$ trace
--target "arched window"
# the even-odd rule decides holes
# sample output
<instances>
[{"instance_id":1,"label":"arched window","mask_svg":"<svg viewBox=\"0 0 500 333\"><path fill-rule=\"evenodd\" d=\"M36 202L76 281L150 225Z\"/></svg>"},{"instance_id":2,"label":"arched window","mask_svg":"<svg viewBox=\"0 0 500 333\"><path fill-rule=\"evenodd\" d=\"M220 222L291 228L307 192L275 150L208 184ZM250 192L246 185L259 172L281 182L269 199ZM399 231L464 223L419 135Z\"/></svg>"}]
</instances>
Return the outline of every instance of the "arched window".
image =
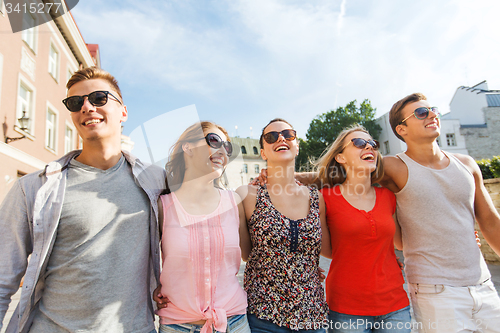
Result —
<instances>
[{"instance_id":1,"label":"arched window","mask_svg":"<svg viewBox=\"0 0 500 333\"><path fill-rule=\"evenodd\" d=\"M254 146L253 149L253 153L256 155L258 155L258 151L257 147Z\"/></svg>"},{"instance_id":2,"label":"arched window","mask_svg":"<svg viewBox=\"0 0 500 333\"><path fill-rule=\"evenodd\" d=\"M241 150L242 154L247 154L247 152L245 146L241 146Z\"/></svg>"}]
</instances>

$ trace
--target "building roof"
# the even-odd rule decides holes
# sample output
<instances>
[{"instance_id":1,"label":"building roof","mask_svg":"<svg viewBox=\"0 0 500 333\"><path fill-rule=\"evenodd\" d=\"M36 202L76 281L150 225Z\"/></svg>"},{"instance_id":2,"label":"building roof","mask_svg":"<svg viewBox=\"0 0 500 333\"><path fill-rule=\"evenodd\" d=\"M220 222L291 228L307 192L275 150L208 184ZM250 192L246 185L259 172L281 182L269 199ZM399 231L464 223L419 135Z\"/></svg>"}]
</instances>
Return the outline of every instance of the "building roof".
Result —
<instances>
[{"instance_id":1,"label":"building roof","mask_svg":"<svg viewBox=\"0 0 500 333\"><path fill-rule=\"evenodd\" d=\"M500 93L488 93L490 94L486 94L486 96L488 107L500 107Z\"/></svg>"}]
</instances>

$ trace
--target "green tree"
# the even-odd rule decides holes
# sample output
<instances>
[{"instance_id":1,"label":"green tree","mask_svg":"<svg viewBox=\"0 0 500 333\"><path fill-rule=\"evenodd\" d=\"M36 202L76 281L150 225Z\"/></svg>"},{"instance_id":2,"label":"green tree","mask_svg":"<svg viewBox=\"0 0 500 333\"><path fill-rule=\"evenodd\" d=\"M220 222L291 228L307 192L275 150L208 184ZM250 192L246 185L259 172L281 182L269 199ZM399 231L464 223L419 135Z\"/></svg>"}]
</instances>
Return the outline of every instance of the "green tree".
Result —
<instances>
[{"instance_id":1,"label":"green tree","mask_svg":"<svg viewBox=\"0 0 500 333\"><path fill-rule=\"evenodd\" d=\"M310 170L311 166L310 161L318 158L321 154L336 138L343 129L354 124L359 124L365 127L370 133L374 139L378 139L382 129L374 120L376 109L373 108L369 100L365 99L358 107L355 100L350 102L345 107L341 107L319 115L312 120L306 134L306 140L299 139L300 149L296 162L297 169L301 171Z\"/></svg>"}]
</instances>

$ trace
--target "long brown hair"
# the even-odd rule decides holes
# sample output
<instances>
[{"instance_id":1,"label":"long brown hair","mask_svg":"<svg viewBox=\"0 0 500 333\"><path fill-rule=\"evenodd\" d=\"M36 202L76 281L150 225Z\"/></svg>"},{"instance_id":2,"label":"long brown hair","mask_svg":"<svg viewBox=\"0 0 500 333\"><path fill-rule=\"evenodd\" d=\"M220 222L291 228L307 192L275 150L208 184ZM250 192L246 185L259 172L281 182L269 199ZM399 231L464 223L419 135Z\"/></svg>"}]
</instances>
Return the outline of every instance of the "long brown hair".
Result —
<instances>
[{"instance_id":1,"label":"long brown hair","mask_svg":"<svg viewBox=\"0 0 500 333\"><path fill-rule=\"evenodd\" d=\"M324 152L315 164L315 167L317 175L316 182L320 181L320 187L331 187L343 183L346 179L346 170L341 164L336 161L335 157L343 151L345 146L345 138L350 134L354 132L363 132L369 134L369 132L361 125L356 124L345 129L338 135L336 139ZM371 174L371 180L372 184L379 182L383 177L384 173L381 153L377 149L376 153L377 157L376 168Z\"/></svg>"},{"instance_id":2,"label":"long brown hair","mask_svg":"<svg viewBox=\"0 0 500 333\"><path fill-rule=\"evenodd\" d=\"M169 159L165 166L166 174L166 189L162 194L167 194L176 190L181 186L184 179L186 167L183 146L184 143L197 141L203 138L207 130L211 128L216 128L222 131L226 136L228 141L231 141L227 132L223 127L209 121L202 121L194 124L189 127L182 133L177 141L170 149ZM215 179L214 185L220 188L219 179Z\"/></svg>"}]
</instances>

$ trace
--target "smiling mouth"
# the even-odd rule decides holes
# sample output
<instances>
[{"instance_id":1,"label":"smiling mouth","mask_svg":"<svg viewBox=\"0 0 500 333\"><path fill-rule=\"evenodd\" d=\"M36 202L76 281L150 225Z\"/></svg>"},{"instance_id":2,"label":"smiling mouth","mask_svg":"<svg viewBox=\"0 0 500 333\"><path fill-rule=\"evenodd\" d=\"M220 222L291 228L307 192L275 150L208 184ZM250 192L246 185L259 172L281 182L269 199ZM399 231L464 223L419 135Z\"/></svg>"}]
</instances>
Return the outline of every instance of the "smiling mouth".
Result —
<instances>
[{"instance_id":1,"label":"smiling mouth","mask_svg":"<svg viewBox=\"0 0 500 333\"><path fill-rule=\"evenodd\" d=\"M218 157L210 157L210 161L214 164L220 167L223 167L224 165L224 160L222 158Z\"/></svg>"},{"instance_id":2,"label":"smiling mouth","mask_svg":"<svg viewBox=\"0 0 500 333\"><path fill-rule=\"evenodd\" d=\"M88 120L83 123L83 125L87 126L88 125L101 123L104 120L102 119L90 119L92 120Z\"/></svg>"},{"instance_id":3,"label":"smiling mouth","mask_svg":"<svg viewBox=\"0 0 500 333\"><path fill-rule=\"evenodd\" d=\"M365 154L361 156L361 159L364 160L371 160L371 161L375 160L375 156L372 154Z\"/></svg>"},{"instance_id":4,"label":"smiling mouth","mask_svg":"<svg viewBox=\"0 0 500 333\"><path fill-rule=\"evenodd\" d=\"M280 151L289 150L289 147L285 146L280 146L275 149L276 152Z\"/></svg>"}]
</instances>

